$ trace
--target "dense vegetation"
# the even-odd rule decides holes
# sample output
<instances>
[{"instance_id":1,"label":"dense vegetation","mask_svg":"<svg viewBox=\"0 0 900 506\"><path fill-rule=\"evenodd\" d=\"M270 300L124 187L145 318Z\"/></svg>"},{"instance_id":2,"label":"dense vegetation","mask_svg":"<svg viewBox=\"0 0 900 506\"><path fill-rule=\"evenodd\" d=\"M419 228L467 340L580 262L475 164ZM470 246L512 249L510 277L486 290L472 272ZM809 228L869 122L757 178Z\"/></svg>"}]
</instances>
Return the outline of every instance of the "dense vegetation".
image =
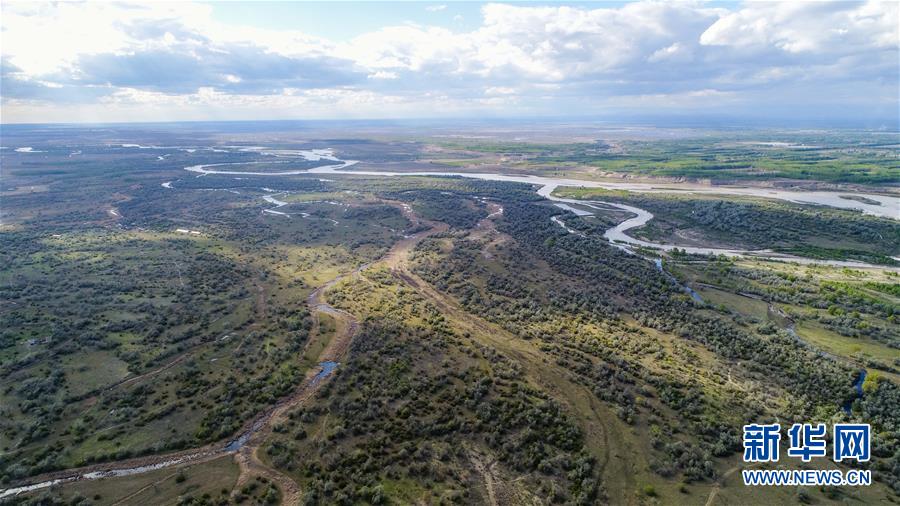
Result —
<instances>
[{"instance_id":1,"label":"dense vegetation","mask_svg":"<svg viewBox=\"0 0 900 506\"><path fill-rule=\"evenodd\" d=\"M494 350L477 345L432 306L404 288L387 271L369 272L364 282L345 286L330 296L337 304L365 315L367 320L354 342L346 369L321 395L318 405L292 414L290 422L277 430L282 434L267 450L274 464L295 474L304 485L306 502L329 504L412 502L424 494L432 500L466 503L485 501L482 478L478 473L479 461L496 459L508 472L527 476L525 494L586 504L592 503L600 493L594 470L594 460L583 448L583 435L549 395L525 383L519 365Z\"/></svg>"},{"instance_id":2,"label":"dense vegetation","mask_svg":"<svg viewBox=\"0 0 900 506\"><path fill-rule=\"evenodd\" d=\"M557 211L547 207L504 202L505 214L500 229L515 241L502 249L501 266L485 266L480 253L483 244L456 237L443 247L435 240L422 244L418 272L439 288L454 294L470 312L485 315L524 339L541 339L544 348L577 373L602 399L615 404L624 420L638 420L678 441L676 448L664 447L654 468L660 475L682 474L687 481L716 476L710 458L729 454L738 448L738 434L732 430L743 422L727 423L735 416L748 422L768 413L784 418L805 419L824 413L838 414L841 405L854 396L850 386L854 371L820 355L784 330L760 334L754 326L736 324L698 307L647 261L621 252L598 239L565 233L548 219ZM726 362L747 370L754 378L766 378L792 394L791 408L771 412L763 403L731 401L724 412L710 398L715 395L671 375L658 376L638 362L638 357L654 348L640 348L636 338L633 349L617 338L604 347L602 340L590 340L565 322L631 333L622 322L626 315L653 329L700 342ZM884 419L885 405L898 412L894 397L896 386L886 382L868 395L866 401L877 407L859 406L855 416L874 422L887 435L878 451L895 463L883 462L876 466L882 478L900 487L894 471L897 455L896 415ZM666 420L662 407L641 407L636 397L653 398L678 413L677 421L690 423L688 433L699 436L699 445L679 435L674 420ZM546 266L522 270L515 265Z\"/></svg>"},{"instance_id":3,"label":"dense vegetation","mask_svg":"<svg viewBox=\"0 0 900 506\"><path fill-rule=\"evenodd\" d=\"M756 299L770 305L775 320L792 332L797 332L823 346L832 353L850 358L860 365L895 374L900 373L900 327L897 316L900 312L900 303L892 292L896 287L896 273L887 270L878 281L871 280L875 275L843 268L840 278L835 279L816 267L782 266L775 264L756 264L719 258L714 261L700 264L687 261L676 264L676 271L704 286L740 295L738 299L726 305L742 321L758 325L769 333L775 329L766 314L755 315L738 306L743 302L748 306Z\"/></svg>"},{"instance_id":4,"label":"dense vegetation","mask_svg":"<svg viewBox=\"0 0 900 506\"><path fill-rule=\"evenodd\" d=\"M900 227L896 220L865 215L855 211L804 205L758 199L746 200L731 198L700 197L695 195L647 194L586 189L564 188L555 193L570 198L597 199L628 204L653 212L654 217L647 225L629 233L653 241L683 244L691 238L696 242L740 249L766 249L811 258L861 261L889 265L900 265L893 257L900 256Z\"/></svg>"},{"instance_id":5,"label":"dense vegetation","mask_svg":"<svg viewBox=\"0 0 900 506\"><path fill-rule=\"evenodd\" d=\"M3 323L0 338L0 480L4 483L55 469L191 447L230 437L246 422L297 386L314 357L305 357L311 322L304 303L308 292L334 275L380 257L409 224L399 210L356 194L343 193L313 178L281 181L231 177L173 178L177 188L161 187L159 174L143 175L139 170L111 180L102 162L92 169L78 163L51 174L16 166L4 184L19 181L41 190L4 195L5 226L0 251L0 297ZM280 216L260 212L270 206L261 197L272 193L300 200L283 209L297 216Z\"/></svg>"},{"instance_id":6,"label":"dense vegetation","mask_svg":"<svg viewBox=\"0 0 900 506\"><path fill-rule=\"evenodd\" d=\"M35 154L3 154L4 174L0 186L0 489L43 472L225 442L301 384L340 325L324 313L307 311L311 291L328 283L326 301L354 316L359 324L347 356L311 402L289 411L258 448L262 461L297 482L308 504L458 503L703 504L721 484L726 503L748 503L738 488L724 486L740 465L740 426L746 422L851 420L872 423L876 430L872 468L880 484L860 491L811 491L812 501L896 500L900 487L900 305L897 274L888 268L859 270L672 254L655 263L611 246L601 232L626 216L618 211L580 219L537 197L532 186L449 177L267 176L186 174L184 165L262 161L279 171L279 160L244 148L219 149L229 141L174 133L135 139L79 129L87 140L75 156L72 133L43 132L18 144L41 146ZM876 141L849 151L855 133L823 150L753 145L721 140L560 144L452 141L436 156L423 142L328 140L354 158L389 163L456 163L509 161L512 170L550 172L579 168L698 177L798 177L831 181L894 182L897 164ZM716 243L887 263L900 244L896 223L847 212L752 200L603 194L650 209L659 217L642 233L657 241L681 232ZM231 457L117 479L81 481L15 499L26 504L109 504L132 494L134 503L275 504L283 495L276 484L260 476L237 485L242 472ZM763 490L752 499L783 503L781 491ZM287 150L322 146L278 141L272 147ZM790 141L814 146L824 139L796 134ZM123 148L130 141L173 148ZM567 233L553 217L584 234ZM853 387L866 370L862 395ZM699 293L697 302L685 292L686 284Z\"/></svg>"},{"instance_id":7,"label":"dense vegetation","mask_svg":"<svg viewBox=\"0 0 900 506\"><path fill-rule=\"evenodd\" d=\"M541 143L473 140L441 143L447 150L498 156L521 167L526 166L539 171L568 171L586 167L607 173L704 180L770 180L784 179L877 185L900 183L900 165L895 155L895 141L866 132L818 133L751 131L699 135L689 138L604 140L591 143Z\"/></svg>"}]
</instances>

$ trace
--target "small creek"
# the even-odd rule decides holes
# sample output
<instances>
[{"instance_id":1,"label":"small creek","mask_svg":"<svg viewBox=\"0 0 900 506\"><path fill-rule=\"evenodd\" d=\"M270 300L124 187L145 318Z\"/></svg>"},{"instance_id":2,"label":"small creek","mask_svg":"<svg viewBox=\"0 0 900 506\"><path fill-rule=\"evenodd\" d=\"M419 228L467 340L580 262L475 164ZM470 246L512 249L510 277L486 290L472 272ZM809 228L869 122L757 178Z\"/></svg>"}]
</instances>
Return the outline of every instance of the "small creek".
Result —
<instances>
[{"instance_id":1,"label":"small creek","mask_svg":"<svg viewBox=\"0 0 900 506\"><path fill-rule=\"evenodd\" d=\"M842 408L845 413L849 415L851 413L852 405L855 400L864 397L863 384L867 375L867 371L862 368L856 381L853 385L856 395L854 398L849 400L842 405Z\"/></svg>"},{"instance_id":2,"label":"small creek","mask_svg":"<svg viewBox=\"0 0 900 506\"><path fill-rule=\"evenodd\" d=\"M267 151L259 146L253 149L263 154L285 157L293 156L307 160L329 160L337 163L313 168L271 172L232 170L225 168L268 163L263 161L204 164L185 167L185 170L202 175L210 174L272 176L312 174L379 176L384 177L413 176L442 176L539 185L538 194L556 203L564 204L567 209L574 210L573 205L600 210L614 208L630 212L634 216L605 231L604 237L622 249L645 247L665 251L677 249L690 253L780 260L805 264L819 264L849 267L876 267L891 270L900 271L897 267L875 266L861 262L821 260L778 254L768 250L745 250L683 246L645 241L630 236L625 232L644 225L653 218L653 214L646 210L629 205L603 201L568 199L551 195L555 189L562 186L581 188L597 188L645 193L675 193L736 195L776 199L802 204L820 205L844 209L855 209L867 214L900 220L900 198L891 196L856 193L850 199L847 192L812 191L808 192L767 188L736 187L670 183L626 183L490 173L434 172L401 172L362 170L341 171L359 162L355 160L340 160L331 149L283 151ZM586 211L575 212L584 217Z\"/></svg>"},{"instance_id":3,"label":"small creek","mask_svg":"<svg viewBox=\"0 0 900 506\"><path fill-rule=\"evenodd\" d=\"M658 271L662 273L674 284L680 287L684 291L690 295L693 300L703 305L704 301L700 295L694 290L685 284L683 284L673 275L664 269L662 258L658 258L653 260Z\"/></svg>"},{"instance_id":4,"label":"small creek","mask_svg":"<svg viewBox=\"0 0 900 506\"><path fill-rule=\"evenodd\" d=\"M311 385L315 385L323 379L327 377L332 374L339 364L338 362L330 361L326 361L319 364L323 369L313 377L311 381Z\"/></svg>"},{"instance_id":5,"label":"small creek","mask_svg":"<svg viewBox=\"0 0 900 506\"><path fill-rule=\"evenodd\" d=\"M274 410L270 410L254 421L250 428L243 432L238 437L219 449L203 450L151 464L126 468L100 470L74 475L9 489L0 489L0 499L17 496L24 493L51 487L61 484L76 481L92 480L113 477L120 477L141 474L182 464L203 458L237 452L248 442L252 435L261 429L270 419ZM312 377L308 386L313 387L334 373L340 363L332 361L324 361L319 364L321 370Z\"/></svg>"},{"instance_id":6,"label":"small creek","mask_svg":"<svg viewBox=\"0 0 900 506\"><path fill-rule=\"evenodd\" d=\"M252 435L261 429L270 419L272 411L261 417L252 424L251 427L241 434L235 439L229 442L221 451L226 453L239 451L245 445ZM339 364L332 361L325 361L318 364L322 369L310 380L309 387L317 385L322 380L328 377L335 371Z\"/></svg>"}]
</instances>

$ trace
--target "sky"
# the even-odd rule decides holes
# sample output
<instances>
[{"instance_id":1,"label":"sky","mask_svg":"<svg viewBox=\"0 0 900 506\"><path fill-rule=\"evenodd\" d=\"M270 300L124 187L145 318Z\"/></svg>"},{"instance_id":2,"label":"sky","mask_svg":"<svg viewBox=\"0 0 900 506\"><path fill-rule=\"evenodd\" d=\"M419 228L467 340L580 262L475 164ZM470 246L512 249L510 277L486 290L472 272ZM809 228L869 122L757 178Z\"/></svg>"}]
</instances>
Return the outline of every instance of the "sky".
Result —
<instances>
[{"instance_id":1,"label":"sky","mask_svg":"<svg viewBox=\"0 0 900 506\"><path fill-rule=\"evenodd\" d=\"M194 3L60 2L48 3L3 1L0 14L0 119L3 123L309 119L576 117L604 119L647 116L744 118L777 122L794 119L895 126L900 114L900 2L566 2L490 3L460 2L218 2Z\"/></svg>"}]
</instances>

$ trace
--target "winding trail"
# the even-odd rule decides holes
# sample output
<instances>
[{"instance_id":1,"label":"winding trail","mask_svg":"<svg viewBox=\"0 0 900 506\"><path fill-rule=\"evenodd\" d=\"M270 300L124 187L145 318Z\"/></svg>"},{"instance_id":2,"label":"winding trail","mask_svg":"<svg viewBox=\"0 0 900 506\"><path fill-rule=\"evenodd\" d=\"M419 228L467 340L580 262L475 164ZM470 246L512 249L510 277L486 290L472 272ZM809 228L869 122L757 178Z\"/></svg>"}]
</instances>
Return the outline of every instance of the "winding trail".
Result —
<instances>
[{"instance_id":1,"label":"winding trail","mask_svg":"<svg viewBox=\"0 0 900 506\"><path fill-rule=\"evenodd\" d=\"M409 268L409 255L416 243L424 237L445 231L449 227L444 223L419 219L407 208L404 214L415 223L427 225L429 229L395 245L385 261L392 275L436 307L462 330L468 331L479 344L499 350L522 366L525 376L532 382L563 400L568 408L579 414L578 418L592 452L599 457L600 472L606 479L610 500L618 504L638 504L633 492L637 485L632 474L616 472L610 458L612 454L634 452L617 426L609 423L610 413L598 403L591 389L573 380L569 372L551 362L547 362L543 353L531 342L523 340L482 316L467 312L454 297L439 291ZM500 501L501 483L492 473L489 464L482 467L472 462L483 477L489 496L489 503L492 499L502 504L520 504L530 502L521 498L515 502ZM474 230L484 229L494 217L484 219Z\"/></svg>"},{"instance_id":2,"label":"winding trail","mask_svg":"<svg viewBox=\"0 0 900 506\"><path fill-rule=\"evenodd\" d=\"M705 503L705 506L714 506L716 498L726 479L738 471L745 468L745 467L749 469L755 467L754 465L743 465L735 466L729 469L720 477L716 479Z\"/></svg>"},{"instance_id":3,"label":"winding trail","mask_svg":"<svg viewBox=\"0 0 900 506\"><path fill-rule=\"evenodd\" d=\"M585 201L556 197L551 194L559 186L617 189L639 192L679 192L755 196L862 211L866 213L896 219L900 218L900 198L867 194L854 194L879 203L875 204L844 198L837 192L802 192L746 188L669 186L640 183L617 183L484 173L355 171L342 171L358 162L351 160L340 160L329 150L269 150L253 147L258 153L283 158L300 157L306 160L330 160L338 163L310 169L275 172L230 171L218 169L225 166L271 163L264 161L197 165L184 168L201 176L209 174L276 176L315 174L379 176L448 176L539 185L538 194L552 201L600 209L604 206L617 208L637 215L604 232L604 236L612 243L627 249L637 246L668 250L676 248L705 253L857 267L874 267L860 262L831 262L795 257L774 256L765 251L756 252L707 248L689 248L645 242L628 236L625 231L644 225L653 217L652 213L632 206L602 201ZM327 289L346 277L358 274L369 265L364 265L355 270L337 277L312 292L307 299L311 314L326 313L342 323L329 344L319 357L320 365L312 369L294 393L262 412L229 441L221 441L188 450L81 467L31 477L28 484L0 491L2 499L68 482L135 475L162 469L198 464L233 454L241 469L239 484L254 475L264 476L280 488L283 504L298 504L301 490L292 479L266 465L258 456L259 449L274 426L289 410L306 402L331 378L340 360L345 357L352 339L358 329L358 322L353 315L329 305L323 298ZM535 360L524 360L524 356L534 354L535 350L523 346L496 326L461 310L452 299L436 291L404 266L411 248L422 238L447 229L445 224L426 222L430 228L397 242L381 261L386 262L396 276L424 295L444 310L455 313L486 341L523 360L530 377L551 388L573 392L575 397L592 397L563 375L547 374L546 366ZM604 426L594 412L586 432L601 436L597 441L606 440L608 427ZM404 214L418 224L423 222L414 216L409 207L401 204ZM708 501L715 497L715 488Z\"/></svg>"},{"instance_id":4,"label":"winding trail","mask_svg":"<svg viewBox=\"0 0 900 506\"><path fill-rule=\"evenodd\" d=\"M266 464L259 456L260 448L271 433L273 427L283 420L287 412L310 401L318 391L333 375L341 360L346 357L351 342L359 327L357 318L346 311L331 306L324 298L327 290L344 279L358 275L372 264L364 264L352 271L339 275L311 292L307 298L307 305L315 320L316 333L319 328L318 314L327 314L336 320L335 334L318 357L319 365L308 372L304 380L295 391L258 415L229 440L215 442L193 449L93 465L48 473L32 477L28 480L31 484L0 490L0 500L70 482L136 475L157 470L199 464L233 454L240 469L240 475L233 491L237 491L254 476L262 476L277 486L282 493L282 504L295 505L300 503L301 489L293 479ZM424 237L447 230L446 224L420 220L405 203L386 201L392 205L398 206L406 217L415 225L427 224L431 228L403 238L396 243L377 263L396 265L405 260L414 245ZM173 363L162 367L167 370Z\"/></svg>"},{"instance_id":5,"label":"winding trail","mask_svg":"<svg viewBox=\"0 0 900 506\"><path fill-rule=\"evenodd\" d=\"M28 479L30 483L0 491L0 499L11 497L69 482L135 475L162 469L199 464L233 454L241 469L238 485L255 475L264 476L278 486L281 491L283 504L299 504L301 490L293 480L266 465L258 456L259 448L271 432L273 426L281 420L287 411L305 403L332 377L340 359L345 356L358 325L355 316L329 305L323 298L325 290L341 279L359 271L364 266L350 273L339 276L311 293L308 299L311 313L324 312L345 323L338 326L334 336L318 358L321 364L308 372L304 380L294 392L263 412L246 424L238 434L229 440L211 443L195 449L98 464L38 475Z\"/></svg>"},{"instance_id":6,"label":"winding trail","mask_svg":"<svg viewBox=\"0 0 900 506\"><path fill-rule=\"evenodd\" d=\"M634 452L615 423L609 423L610 414L606 408L598 403L591 389L573 380L571 374L551 361L546 361L546 356L532 343L519 338L500 326L480 316L467 312L455 298L439 291L407 268L407 255L397 257L392 274L435 306L462 330L468 331L478 343L500 351L523 367L523 373L533 383L564 402L567 408L578 414L588 447L598 458L599 470L604 479L611 502L618 504L638 504L633 493L637 485L633 474L619 472L611 461L611 455Z\"/></svg>"}]
</instances>

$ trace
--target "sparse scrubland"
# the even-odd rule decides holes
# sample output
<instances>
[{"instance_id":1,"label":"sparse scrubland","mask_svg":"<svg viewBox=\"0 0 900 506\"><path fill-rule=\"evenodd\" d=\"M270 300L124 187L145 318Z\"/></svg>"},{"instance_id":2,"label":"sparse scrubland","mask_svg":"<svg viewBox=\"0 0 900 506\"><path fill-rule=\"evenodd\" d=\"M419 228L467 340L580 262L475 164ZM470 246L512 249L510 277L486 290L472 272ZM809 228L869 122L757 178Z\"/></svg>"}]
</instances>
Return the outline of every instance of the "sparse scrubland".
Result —
<instances>
[{"instance_id":1,"label":"sparse scrubland","mask_svg":"<svg viewBox=\"0 0 900 506\"><path fill-rule=\"evenodd\" d=\"M860 269L683 254L653 251L625 252L603 239L603 231L627 216L619 211L578 218L536 196L533 186L447 177L203 175L184 172L184 165L253 161L252 153L178 152L161 161L116 148L85 148L77 161L60 163L69 150L48 148L41 158L4 154L0 261L0 490L72 468L227 443L259 415L299 389L341 331L353 335L332 376L276 417L256 448L257 471L235 463L232 454L131 476L71 482L7 499L21 504L275 504L288 495L282 483L295 483L305 504L779 504L804 498L817 503L900 501L900 335L897 257L900 232L897 221L853 212L738 197L642 195L560 188L558 195L628 203L652 210L657 217L635 234L651 240L771 249L813 258L859 260L884 266ZM511 170L559 171L562 163L652 174L752 176L742 163L786 177L877 184L897 169L878 147L794 150L717 141L675 144L557 145L449 142L423 156L421 143L335 141L343 155L366 155L369 164L521 155ZM743 487L738 481L743 423L847 420L873 424L872 487L805 490ZM331 314L316 309L315 296L336 308ZM862 397L853 386L865 368ZM550 220L562 216L574 234ZM860 168L848 176L849 158Z\"/></svg>"}]
</instances>

